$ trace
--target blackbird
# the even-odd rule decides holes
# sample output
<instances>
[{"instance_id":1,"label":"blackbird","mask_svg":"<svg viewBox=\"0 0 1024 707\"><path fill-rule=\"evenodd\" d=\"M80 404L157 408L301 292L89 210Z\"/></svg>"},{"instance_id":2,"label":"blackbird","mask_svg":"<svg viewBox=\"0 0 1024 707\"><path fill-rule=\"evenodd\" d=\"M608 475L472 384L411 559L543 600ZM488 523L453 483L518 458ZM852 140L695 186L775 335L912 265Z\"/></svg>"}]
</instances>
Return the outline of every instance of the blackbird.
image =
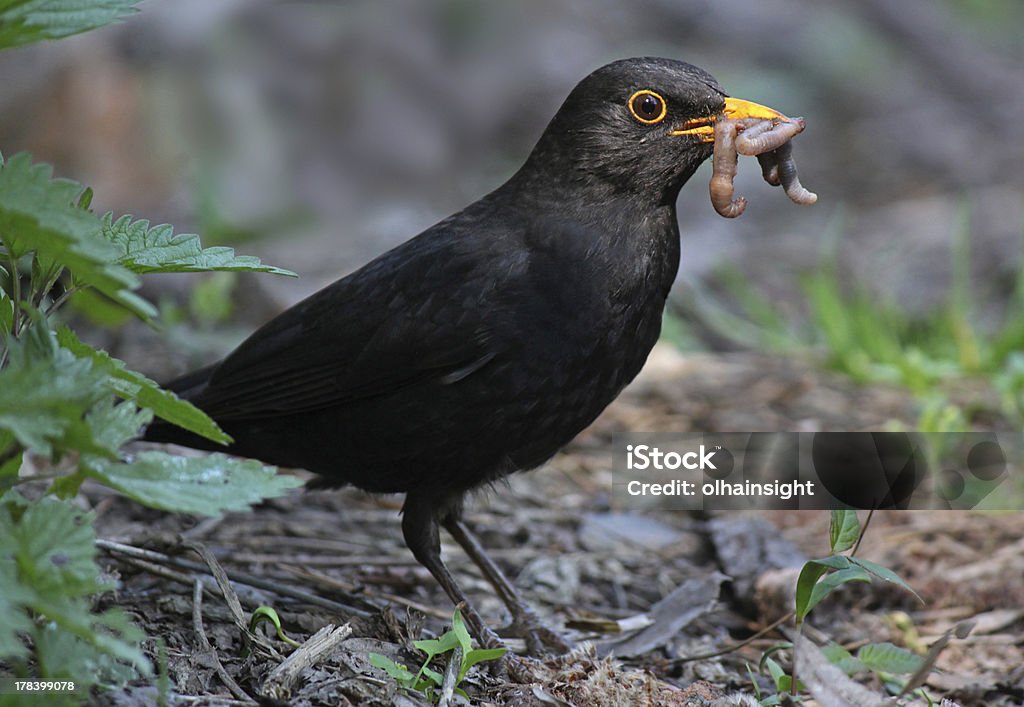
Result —
<instances>
[{"instance_id":1,"label":"blackbird","mask_svg":"<svg viewBox=\"0 0 1024 707\"><path fill-rule=\"evenodd\" d=\"M679 190L712 151L716 118L789 120L772 109L729 97L710 73L684 62L658 57L620 60L593 71L574 88L547 127L523 166L501 187L270 320L220 362L174 380L168 387L206 412L235 440L225 447L159 421L148 428L146 439L226 452L319 474L318 487L353 486L376 493L404 493L402 528L407 547L462 609L468 625L482 645L500 645L497 635L485 626L440 558L439 526L444 526L480 568L510 610L513 624L532 648L565 649L559 637L542 626L460 519L465 493L516 472L540 466L591 423L639 372L660 333L664 305L678 270L680 247L675 203Z\"/></svg>"}]
</instances>

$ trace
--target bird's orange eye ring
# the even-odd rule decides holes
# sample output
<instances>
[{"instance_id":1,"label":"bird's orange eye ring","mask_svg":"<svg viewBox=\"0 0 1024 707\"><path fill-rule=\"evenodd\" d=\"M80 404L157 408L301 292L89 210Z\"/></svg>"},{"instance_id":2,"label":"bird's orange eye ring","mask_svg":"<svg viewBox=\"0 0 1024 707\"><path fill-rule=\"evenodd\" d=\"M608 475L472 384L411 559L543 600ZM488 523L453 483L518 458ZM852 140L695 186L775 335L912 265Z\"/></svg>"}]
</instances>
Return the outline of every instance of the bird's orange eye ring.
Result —
<instances>
[{"instance_id":1,"label":"bird's orange eye ring","mask_svg":"<svg viewBox=\"0 0 1024 707\"><path fill-rule=\"evenodd\" d=\"M635 92L628 101L628 107L633 117L638 121L646 125L654 125L663 121L667 113L667 103L661 95L649 89L644 89Z\"/></svg>"}]
</instances>

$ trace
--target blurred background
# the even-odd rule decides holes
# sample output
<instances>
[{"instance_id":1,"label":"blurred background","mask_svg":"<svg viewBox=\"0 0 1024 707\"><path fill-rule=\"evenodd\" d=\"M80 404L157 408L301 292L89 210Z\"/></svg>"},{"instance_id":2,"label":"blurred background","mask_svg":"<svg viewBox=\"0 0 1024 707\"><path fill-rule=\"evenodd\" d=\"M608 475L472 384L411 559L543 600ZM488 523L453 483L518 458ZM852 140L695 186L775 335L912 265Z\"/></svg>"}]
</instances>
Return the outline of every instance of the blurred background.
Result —
<instances>
[{"instance_id":1,"label":"blurred background","mask_svg":"<svg viewBox=\"0 0 1024 707\"><path fill-rule=\"evenodd\" d=\"M379 1L147 0L136 17L97 32L0 54L0 148L7 155L24 150L95 189L94 209L172 223L178 232L199 232L207 245L228 244L301 274L298 280L265 276L149 277L146 286L174 323L173 351L158 355L157 334L138 326L109 345L134 366L159 378L217 356L269 316L497 187L518 167L567 93L589 71L621 56L658 55L686 60L712 72L730 93L807 118L809 128L795 143L803 183L820 196L816 207L797 207L762 182L753 159L741 162L737 191L751 199L745 215L732 221L715 215L707 195L708 164L693 178L679 199L684 258L666 337L688 349L818 350L828 363L856 377L934 388L942 378L960 374L1002 377L1010 398L1024 388L1024 323L1018 291L1024 198L1024 142L1013 122L1024 110L1024 5L1017 0L862 0L856 3L801 0L533 0L518 3Z\"/></svg>"}]
</instances>

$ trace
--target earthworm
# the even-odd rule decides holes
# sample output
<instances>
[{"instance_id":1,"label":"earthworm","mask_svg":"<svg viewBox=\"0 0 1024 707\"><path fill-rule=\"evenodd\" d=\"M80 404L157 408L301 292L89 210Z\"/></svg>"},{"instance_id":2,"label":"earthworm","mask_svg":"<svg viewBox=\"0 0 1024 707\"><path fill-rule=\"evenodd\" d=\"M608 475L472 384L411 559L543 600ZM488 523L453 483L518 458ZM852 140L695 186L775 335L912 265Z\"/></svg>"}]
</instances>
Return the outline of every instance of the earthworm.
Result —
<instances>
[{"instance_id":1,"label":"earthworm","mask_svg":"<svg viewBox=\"0 0 1024 707\"><path fill-rule=\"evenodd\" d=\"M755 139L776 128L776 123L771 120L766 120L754 118L746 118L733 120L736 125L737 136L736 139L737 153L752 155L756 153L748 148L752 140ZM744 150L739 150L741 142L744 146Z\"/></svg>"},{"instance_id":2,"label":"earthworm","mask_svg":"<svg viewBox=\"0 0 1024 707\"><path fill-rule=\"evenodd\" d=\"M761 167L763 179L772 186L782 186L786 194L795 204L808 205L815 203L818 197L802 186L798 180L796 163L793 158L791 139L805 129L805 121L801 118L782 120L763 120L751 118L733 120L723 119L716 122L712 164L713 171L709 187L712 204L717 212L724 217L734 218L743 213L748 201L743 197L734 197L734 179L737 172L738 155L756 156Z\"/></svg>"},{"instance_id":3,"label":"earthworm","mask_svg":"<svg viewBox=\"0 0 1024 707\"><path fill-rule=\"evenodd\" d=\"M737 171L737 152L735 146L737 127L737 121L721 120L716 123L714 132L713 171L709 186L710 197L713 206L720 215L729 218L736 218L744 211L747 201L743 196L733 198L734 190L733 181Z\"/></svg>"},{"instance_id":4,"label":"earthworm","mask_svg":"<svg viewBox=\"0 0 1024 707\"><path fill-rule=\"evenodd\" d=\"M762 170L762 176L765 182L772 186L779 186L781 183L779 176L779 169L778 158L774 150L756 156Z\"/></svg>"},{"instance_id":5,"label":"earthworm","mask_svg":"<svg viewBox=\"0 0 1024 707\"><path fill-rule=\"evenodd\" d=\"M778 167L778 177L788 197L795 203L802 205L813 205L817 200L817 195L803 187L798 178L796 164L792 155L792 143L786 142L775 149Z\"/></svg>"},{"instance_id":6,"label":"earthworm","mask_svg":"<svg viewBox=\"0 0 1024 707\"><path fill-rule=\"evenodd\" d=\"M790 121L758 121L753 125L749 125L749 119L737 121L743 131L737 137L735 143L737 152L743 155L752 156L771 151L788 142L798 134L804 130L806 124L803 118L795 118Z\"/></svg>"}]
</instances>

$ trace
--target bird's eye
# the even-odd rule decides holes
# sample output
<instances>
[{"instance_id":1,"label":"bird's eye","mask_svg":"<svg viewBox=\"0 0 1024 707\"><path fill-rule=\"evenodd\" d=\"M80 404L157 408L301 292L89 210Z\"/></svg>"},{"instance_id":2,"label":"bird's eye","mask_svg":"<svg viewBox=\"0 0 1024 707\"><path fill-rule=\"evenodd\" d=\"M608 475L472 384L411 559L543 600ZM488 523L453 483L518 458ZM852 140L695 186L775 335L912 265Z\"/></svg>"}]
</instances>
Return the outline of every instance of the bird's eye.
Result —
<instances>
[{"instance_id":1,"label":"bird's eye","mask_svg":"<svg viewBox=\"0 0 1024 707\"><path fill-rule=\"evenodd\" d=\"M665 118L667 111L666 101L658 94L653 91L645 89L635 92L631 97L628 103L630 111L635 119L642 123L649 125L657 124Z\"/></svg>"}]
</instances>

